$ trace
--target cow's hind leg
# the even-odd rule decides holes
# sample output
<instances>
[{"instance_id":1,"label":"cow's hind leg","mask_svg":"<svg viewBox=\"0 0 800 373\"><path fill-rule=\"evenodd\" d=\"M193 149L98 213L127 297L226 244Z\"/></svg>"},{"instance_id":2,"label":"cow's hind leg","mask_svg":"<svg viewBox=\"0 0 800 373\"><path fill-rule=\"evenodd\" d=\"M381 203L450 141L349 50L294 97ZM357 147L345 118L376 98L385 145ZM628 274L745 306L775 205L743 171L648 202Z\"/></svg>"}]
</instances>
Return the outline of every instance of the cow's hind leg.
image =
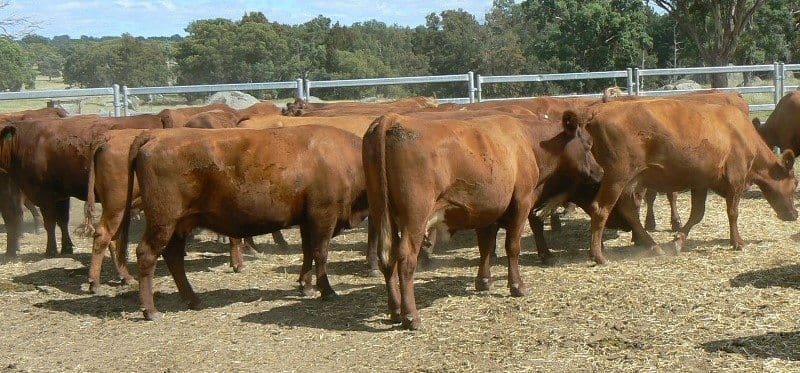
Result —
<instances>
[{"instance_id":1,"label":"cow's hind leg","mask_svg":"<svg viewBox=\"0 0 800 373\"><path fill-rule=\"evenodd\" d=\"M656 225L654 213L654 203L658 193L654 190L648 188L645 193L646 212L645 223L644 228L645 226L646 230L653 231L656 229Z\"/></svg>"},{"instance_id":2,"label":"cow's hind leg","mask_svg":"<svg viewBox=\"0 0 800 373\"><path fill-rule=\"evenodd\" d=\"M199 309L200 301L190 284L186 275L185 268L185 253L186 236L181 235L179 232L175 232L166 247L162 255L175 283L181 297L187 304L189 309Z\"/></svg>"},{"instance_id":3,"label":"cow's hind leg","mask_svg":"<svg viewBox=\"0 0 800 373\"><path fill-rule=\"evenodd\" d=\"M23 211L19 199L7 195L5 196L0 196L0 213L2 216L6 227L7 237L7 244L6 257L12 257L16 256L19 250L19 241L21 234L21 229L23 218Z\"/></svg>"},{"instance_id":4,"label":"cow's hind leg","mask_svg":"<svg viewBox=\"0 0 800 373\"><path fill-rule=\"evenodd\" d=\"M611 212L629 180L622 179L616 180L607 172L596 197L590 208L591 226L591 236L590 257L598 264L606 264L607 260L602 252L602 248L603 234L608 217Z\"/></svg>"},{"instance_id":5,"label":"cow's hind leg","mask_svg":"<svg viewBox=\"0 0 800 373\"><path fill-rule=\"evenodd\" d=\"M55 205L57 214L56 216L56 220L61 232L61 244L62 242L61 254L64 255L72 254L74 250L74 245L70 237L69 224L69 218L70 200L66 198L65 200L57 201Z\"/></svg>"},{"instance_id":6,"label":"cow's hind leg","mask_svg":"<svg viewBox=\"0 0 800 373\"><path fill-rule=\"evenodd\" d=\"M729 222L730 240L731 245L734 250L743 250L745 246L745 241L741 238L738 227L738 206L742 193L741 191L736 191L726 196L726 203Z\"/></svg>"},{"instance_id":7,"label":"cow's hind leg","mask_svg":"<svg viewBox=\"0 0 800 373\"><path fill-rule=\"evenodd\" d=\"M300 228L303 252L303 261L299 281L301 291L306 295L315 295L314 287L311 286L311 265L313 261L316 272L316 288L320 291L322 299L331 299L339 297L330 284L327 274L327 258L331 239L335 226L335 222L325 223L328 218L321 218L314 219L314 223L301 225Z\"/></svg>"},{"instance_id":8,"label":"cow's hind leg","mask_svg":"<svg viewBox=\"0 0 800 373\"><path fill-rule=\"evenodd\" d=\"M289 252L290 250L288 242L286 240L282 234L281 231L276 231L271 234L271 235L275 243L279 248L281 250L284 252Z\"/></svg>"},{"instance_id":9,"label":"cow's hind leg","mask_svg":"<svg viewBox=\"0 0 800 373\"><path fill-rule=\"evenodd\" d=\"M243 257L243 253L245 246L244 239L231 237L229 242L230 250L230 265L234 272L239 273L243 271L245 267Z\"/></svg>"},{"instance_id":10,"label":"cow's hind leg","mask_svg":"<svg viewBox=\"0 0 800 373\"><path fill-rule=\"evenodd\" d=\"M538 255L544 265L550 266L555 264L555 259L547 244L544 234L544 223L540 217L532 213L531 212L528 219L534 238ZM556 215L554 213L551 217L551 225L552 223L552 217Z\"/></svg>"},{"instance_id":11,"label":"cow's hind leg","mask_svg":"<svg viewBox=\"0 0 800 373\"><path fill-rule=\"evenodd\" d=\"M632 235L635 244L650 249L655 249L657 246L655 242L641 223L636 205L635 195L632 193L623 192L618 200L616 204L616 210L630 226L632 230Z\"/></svg>"},{"instance_id":12,"label":"cow's hind leg","mask_svg":"<svg viewBox=\"0 0 800 373\"><path fill-rule=\"evenodd\" d=\"M488 227L476 229L476 232L480 254L479 268L477 276L475 280L475 289L478 291L489 291L492 287L493 281L490 270L492 265L492 258L491 253L496 250L496 238L499 227L497 224L493 224Z\"/></svg>"},{"instance_id":13,"label":"cow's hind leg","mask_svg":"<svg viewBox=\"0 0 800 373\"><path fill-rule=\"evenodd\" d=\"M128 271L127 266L127 248L120 247L118 242L113 242L113 237L118 234L113 227L119 227L122 220L122 211L112 211L111 207L102 212L103 213L99 222L95 224L94 230L92 250L92 258L89 273L89 290L93 293L98 294L100 282L100 276L106 248L108 248L119 277L123 284L127 285L132 283L132 277Z\"/></svg>"},{"instance_id":14,"label":"cow's hind leg","mask_svg":"<svg viewBox=\"0 0 800 373\"><path fill-rule=\"evenodd\" d=\"M55 209L51 206L44 207L43 205L42 211L44 227L46 232L47 239L45 255L49 257L54 257L58 255L58 251L56 241L55 231L56 227L56 214Z\"/></svg>"},{"instance_id":15,"label":"cow's hind leg","mask_svg":"<svg viewBox=\"0 0 800 373\"><path fill-rule=\"evenodd\" d=\"M137 263L139 270L139 285L140 299L142 306L145 319L156 321L160 319L161 315L157 310L154 304L153 295L153 280L156 262L159 255L163 252L165 247L172 235L172 229L152 228L148 225L143 235L142 239L136 249Z\"/></svg>"},{"instance_id":16,"label":"cow's hind leg","mask_svg":"<svg viewBox=\"0 0 800 373\"><path fill-rule=\"evenodd\" d=\"M679 213L677 206L677 192L671 192L666 194L670 206L671 216L670 222L671 224L671 229L674 231L679 231L682 227L681 219Z\"/></svg>"},{"instance_id":17,"label":"cow's hind leg","mask_svg":"<svg viewBox=\"0 0 800 373\"><path fill-rule=\"evenodd\" d=\"M23 196L23 203L25 207L29 210L33 218L34 224L34 234L40 234L42 230L43 224L43 219L41 214L39 210L32 201L27 198Z\"/></svg>"},{"instance_id":18,"label":"cow's hind leg","mask_svg":"<svg viewBox=\"0 0 800 373\"><path fill-rule=\"evenodd\" d=\"M418 253L421 247L425 232L424 226L421 227L402 231L398 246L396 251L398 275L401 298L401 321L404 327L411 330L419 329L421 322L415 302L414 285L414 275L417 264Z\"/></svg>"},{"instance_id":19,"label":"cow's hind leg","mask_svg":"<svg viewBox=\"0 0 800 373\"><path fill-rule=\"evenodd\" d=\"M519 258L521 250L521 238L524 227L531 210L531 197L518 201L512 218L506 229L506 234L505 247L508 260L508 285L511 295L516 297L527 295L527 290L521 277L519 267Z\"/></svg>"},{"instance_id":20,"label":"cow's hind leg","mask_svg":"<svg viewBox=\"0 0 800 373\"><path fill-rule=\"evenodd\" d=\"M708 192L707 189L693 189L691 192L691 209L689 218L684 226L679 229L675 239L671 243L675 251L679 252L682 248L692 227L699 223L703 218L705 210L705 205Z\"/></svg>"}]
</instances>

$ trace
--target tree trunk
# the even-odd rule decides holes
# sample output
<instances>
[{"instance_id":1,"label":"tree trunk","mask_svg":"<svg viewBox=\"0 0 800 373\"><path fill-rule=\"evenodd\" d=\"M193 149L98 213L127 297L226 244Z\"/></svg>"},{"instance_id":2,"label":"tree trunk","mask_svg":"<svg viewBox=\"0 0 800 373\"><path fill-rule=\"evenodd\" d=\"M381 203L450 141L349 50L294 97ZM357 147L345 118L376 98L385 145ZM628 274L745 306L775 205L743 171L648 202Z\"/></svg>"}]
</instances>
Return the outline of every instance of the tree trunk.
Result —
<instances>
[{"instance_id":1,"label":"tree trunk","mask_svg":"<svg viewBox=\"0 0 800 373\"><path fill-rule=\"evenodd\" d=\"M718 73L716 74L712 74L711 80L712 88L724 88L728 86L728 79L727 74L722 73Z\"/></svg>"}]
</instances>

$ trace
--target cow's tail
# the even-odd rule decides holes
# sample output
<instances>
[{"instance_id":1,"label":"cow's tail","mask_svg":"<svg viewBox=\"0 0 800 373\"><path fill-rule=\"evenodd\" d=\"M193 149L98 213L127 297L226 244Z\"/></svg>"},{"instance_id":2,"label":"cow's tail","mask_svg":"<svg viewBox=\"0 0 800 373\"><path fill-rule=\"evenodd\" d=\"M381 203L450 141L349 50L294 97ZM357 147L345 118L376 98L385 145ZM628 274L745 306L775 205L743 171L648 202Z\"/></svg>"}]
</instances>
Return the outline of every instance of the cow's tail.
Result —
<instances>
[{"instance_id":1,"label":"cow's tail","mask_svg":"<svg viewBox=\"0 0 800 373\"><path fill-rule=\"evenodd\" d=\"M398 114L388 114L378 118L371 124L364 137L362 154L367 184L369 207L369 229L370 235L368 244L369 250L375 250L380 265L385 270L390 260L393 235L392 223L389 208L389 200L386 158L386 130L395 120Z\"/></svg>"},{"instance_id":2,"label":"cow's tail","mask_svg":"<svg viewBox=\"0 0 800 373\"><path fill-rule=\"evenodd\" d=\"M133 190L135 179L135 175L136 159L138 158L139 150L144 144L151 139L150 131L145 131L134 138L129 151L128 164L128 178L125 207L122 220L119 231L119 244L117 250L123 250L127 251L130 221L132 211L133 199Z\"/></svg>"},{"instance_id":3,"label":"cow's tail","mask_svg":"<svg viewBox=\"0 0 800 373\"><path fill-rule=\"evenodd\" d=\"M92 143L89 154L89 165L87 187L87 196L84 207L84 222L76 228L75 233L80 236L87 237L92 237L94 233L94 217L96 197L95 186L95 182L96 178L95 173L97 158L98 154L103 151L106 141L104 138L103 140Z\"/></svg>"}]
</instances>

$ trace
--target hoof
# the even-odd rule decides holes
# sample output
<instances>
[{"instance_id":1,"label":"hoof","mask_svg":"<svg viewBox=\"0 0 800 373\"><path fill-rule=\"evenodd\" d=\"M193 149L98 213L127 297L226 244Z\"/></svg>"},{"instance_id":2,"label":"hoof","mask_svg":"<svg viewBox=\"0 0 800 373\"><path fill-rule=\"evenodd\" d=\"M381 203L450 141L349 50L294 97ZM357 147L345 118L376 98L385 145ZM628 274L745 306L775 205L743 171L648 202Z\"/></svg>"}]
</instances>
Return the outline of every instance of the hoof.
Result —
<instances>
[{"instance_id":1,"label":"hoof","mask_svg":"<svg viewBox=\"0 0 800 373\"><path fill-rule=\"evenodd\" d=\"M685 234L681 232L677 232L674 236L674 238L672 242L671 241L671 246L675 251L676 254L681 252L686 240L686 234Z\"/></svg>"},{"instance_id":2,"label":"hoof","mask_svg":"<svg viewBox=\"0 0 800 373\"><path fill-rule=\"evenodd\" d=\"M608 264L608 260L602 255L598 255L600 256L592 256L591 258L595 263L596 265L600 266L604 266Z\"/></svg>"},{"instance_id":3,"label":"hoof","mask_svg":"<svg viewBox=\"0 0 800 373\"><path fill-rule=\"evenodd\" d=\"M143 310L143 315L145 319L146 320L150 321L157 322L163 319L163 314L157 311L151 311Z\"/></svg>"},{"instance_id":4,"label":"hoof","mask_svg":"<svg viewBox=\"0 0 800 373\"><path fill-rule=\"evenodd\" d=\"M377 269L371 269L366 272L367 277L381 277L383 276L381 271Z\"/></svg>"},{"instance_id":5,"label":"hoof","mask_svg":"<svg viewBox=\"0 0 800 373\"><path fill-rule=\"evenodd\" d=\"M64 255L72 255L74 251L74 246L71 244L67 245L62 245L61 254Z\"/></svg>"},{"instance_id":6,"label":"hoof","mask_svg":"<svg viewBox=\"0 0 800 373\"><path fill-rule=\"evenodd\" d=\"M48 250L45 252L45 256L51 258L57 257L58 256L58 252L54 250Z\"/></svg>"},{"instance_id":7,"label":"hoof","mask_svg":"<svg viewBox=\"0 0 800 373\"><path fill-rule=\"evenodd\" d=\"M530 293L529 292L523 285L518 284L514 284L509 286L510 293L512 297L519 297L526 296Z\"/></svg>"},{"instance_id":8,"label":"hoof","mask_svg":"<svg viewBox=\"0 0 800 373\"><path fill-rule=\"evenodd\" d=\"M335 301L341 298L340 297L335 291L329 291L331 292L326 292L321 295L321 300L326 301Z\"/></svg>"},{"instance_id":9,"label":"hoof","mask_svg":"<svg viewBox=\"0 0 800 373\"><path fill-rule=\"evenodd\" d=\"M646 221L644 228L648 231L654 231L656 230L656 226L655 221Z\"/></svg>"},{"instance_id":10,"label":"hoof","mask_svg":"<svg viewBox=\"0 0 800 373\"><path fill-rule=\"evenodd\" d=\"M413 317L409 315L402 319L402 327L408 330L417 330L420 328L421 324L421 320L417 317Z\"/></svg>"},{"instance_id":11,"label":"hoof","mask_svg":"<svg viewBox=\"0 0 800 373\"><path fill-rule=\"evenodd\" d=\"M233 265L231 266L233 270L235 273L239 273L243 272L246 268L246 265L242 264L237 266L235 265Z\"/></svg>"},{"instance_id":12,"label":"hoof","mask_svg":"<svg viewBox=\"0 0 800 373\"><path fill-rule=\"evenodd\" d=\"M307 286L301 285L299 289L300 289L301 295L307 297L315 297L316 295L316 289L312 286Z\"/></svg>"},{"instance_id":13,"label":"hoof","mask_svg":"<svg viewBox=\"0 0 800 373\"><path fill-rule=\"evenodd\" d=\"M738 242L740 243L736 243L732 244L732 249L735 251L744 251L747 245L743 242Z\"/></svg>"},{"instance_id":14,"label":"hoof","mask_svg":"<svg viewBox=\"0 0 800 373\"><path fill-rule=\"evenodd\" d=\"M552 255L548 255L541 258L541 261L544 266L551 267L555 266L557 263L557 259Z\"/></svg>"},{"instance_id":15,"label":"hoof","mask_svg":"<svg viewBox=\"0 0 800 373\"><path fill-rule=\"evenodd\" d=\"M671 229L676 232L680 230L682 227L682 222L681 224L680 220L674 220L672 221L671 222Z\"/></svg>"},{"instance_id":16,"label":"hoof","mask_svg":"<svg viewBox=\"0 0 800 373\"><path fill-rule=\"evenodd\" d=\"M492 287L493 282L491 278L476 278L475 283L475 287L476 291L490 291Z\"/></svg>"},{"instance_id":17,"label":"hoof","mask_svg":"<svg viewBox=\"0 0 800 373\"><path fill-rule=\"evenodd\" d=\"M390 312L390 323L395 324L400 324L402 321L401 313L399 309L395 310Z\"/></svg>"},{"instance_id":18,"label":"hoof","mask_svg":"<svg viewBox=\"0 0 800 373\"><path fill-rule=\"evenodd\" d=\"M100 285L97 283L90 281L89 283L88 290L90 294L98 295L100 296L104 295Z\"/></svg>"},{"instance_id":19,"label":"hoof","mask_svg":"<svg viewBox=\"0 0 800 373\"><path fill-rule=\"evenodd\" d=\"M7 251L5 255L6 259L12 259L17 258L18 254L16 250L12 251Z\"/></svg>"}]
</instances>

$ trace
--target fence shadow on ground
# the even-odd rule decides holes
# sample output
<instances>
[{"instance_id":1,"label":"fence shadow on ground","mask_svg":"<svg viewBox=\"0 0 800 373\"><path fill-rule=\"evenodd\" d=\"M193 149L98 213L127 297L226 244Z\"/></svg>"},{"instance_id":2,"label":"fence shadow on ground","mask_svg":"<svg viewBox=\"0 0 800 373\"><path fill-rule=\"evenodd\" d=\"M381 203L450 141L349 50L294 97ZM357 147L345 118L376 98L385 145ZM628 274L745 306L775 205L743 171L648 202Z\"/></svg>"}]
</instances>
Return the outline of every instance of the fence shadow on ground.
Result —
<instances>
[{"instance_id":1,"label":"fence shadow on ground","mask_svg":"<svg viewBox=\"0 0 800 373\"><path fill-rule=\"evenodd\" d=\"M326 330L347 331L360 331L379 332L398 328L378 328L368 325L368 320L376 317L380 317L380 322L385 325L389 324L386 301L385 285L369 285L340 295L339 299L332 301L323 301L319 299L299 298L297 302L282 306L275 307L266 311L245 315L239 319L244 322L282 326L307 327ZM444 297L465 296L474 293L463 285L472 282L472 277L455 276L453 277L434 277L420 283L415 284L415 293L418 309L422 310L429 307L437 300Z\"/></svg>"},{"instance_id":2,"label":"fence shadow on ground","mask_svg":"<svg viewBox=\"0 0 800 373\"><path fill-rule=\"evenodd\" d=\"M758 288L766 288L775 286L800 290L800 265L794 264L784 266L742 273L730 280L731 286L736 287L752 286Z\"/></svg>"},{"instance_id":3,"label":"fence shadow on ground","mask_svg":"<svg viewBox=\"0 0 800 373\"><path fill-rule=\"evenodd\" d=\"M800 361L800 331L792 332L770 332L765 334L713 341L702 344L702 346L706 351L714 353L719 352L723 352L739 354L748 359L757 358L767 359L772 358L795 361Z\"/></svg>"}]
</instances>

